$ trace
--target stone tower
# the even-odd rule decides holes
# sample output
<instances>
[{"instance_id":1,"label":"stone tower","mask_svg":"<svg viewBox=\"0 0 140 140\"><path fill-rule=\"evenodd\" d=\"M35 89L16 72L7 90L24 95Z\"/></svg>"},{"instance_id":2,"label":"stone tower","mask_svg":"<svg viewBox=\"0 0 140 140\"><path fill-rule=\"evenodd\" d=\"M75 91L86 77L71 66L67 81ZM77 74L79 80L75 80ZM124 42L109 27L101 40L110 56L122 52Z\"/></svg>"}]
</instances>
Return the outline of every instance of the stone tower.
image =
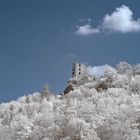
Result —
<instances>
[{"instance_id":1,"label":"stone tower","mask_svg":"<svg viewBox=\"0 0 140 140\"><path fill-rule=\"evenodd\" d=\"M75 78L75 80L80 80L85 76L86 72L86 66L84 64L80 63L73 63L72 70L72 78Z\"/></svg>"}]
</instances>

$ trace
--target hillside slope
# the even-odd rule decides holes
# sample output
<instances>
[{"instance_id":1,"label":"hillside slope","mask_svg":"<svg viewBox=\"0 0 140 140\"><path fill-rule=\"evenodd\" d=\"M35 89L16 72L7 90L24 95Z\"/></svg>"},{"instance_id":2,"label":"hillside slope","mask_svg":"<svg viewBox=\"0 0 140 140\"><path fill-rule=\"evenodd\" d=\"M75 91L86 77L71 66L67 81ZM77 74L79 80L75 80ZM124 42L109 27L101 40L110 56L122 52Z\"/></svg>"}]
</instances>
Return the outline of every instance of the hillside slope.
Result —
<instances>
[{"instance_id":1,"label":"hillside slope","mask_svg":"<svg viewBox=\"0 0 140 140\"><path fill-rule=\"evenodd\" d=\"M139 65L133 66L123 62L118 65L116 69L110 67L106 68L105 73L103 77L88 76L79 81L73 86L74 90L65 95L48 95L47 92L43 94L37 92L31 95L24 96L15 101L12 101L8 103L4 103L0 105L0 140L140 140L140 84Z\"/></svg>"}]
</instances>

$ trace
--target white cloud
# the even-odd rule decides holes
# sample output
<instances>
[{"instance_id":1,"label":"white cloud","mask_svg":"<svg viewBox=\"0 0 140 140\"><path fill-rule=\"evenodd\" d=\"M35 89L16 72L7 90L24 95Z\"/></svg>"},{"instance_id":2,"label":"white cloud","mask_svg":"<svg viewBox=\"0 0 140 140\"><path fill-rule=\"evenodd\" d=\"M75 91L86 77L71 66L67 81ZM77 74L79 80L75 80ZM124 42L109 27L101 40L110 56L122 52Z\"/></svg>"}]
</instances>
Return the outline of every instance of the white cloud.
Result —
<instances>
[{"instance_id":1,"label":"white cloud","mask_svg":"<svg viewBox=\"0 0 140 140\"><path fill-rule=\"evenodd\" d=\"M105 65L101 66L93 66L95 67L89 66L87 68L87 72L89 75L96 76L103 76L105 72L105 70L109 67L111 66L108 65Z\"/></svg>"},{"instance_id":2,"label":"white cloud","mask_svg":"<svg viewBox=\"0 0 140 140\"><path fill-rule=\"evenodd\" d=\"M86 25L77 26L77 30L76 33L80 35L88 35L95 34L99 33L99 29L98 28L94 28L89 24L84 24Z\"/></svg>"},{"instance_id":3,"label":"white cloud","mask_svg":"<svg viewBox=\"0 0 140 140\"><path fill-rule=\"evenodd\" d=\"M133 13L130 8L124 5L120 6L122 7L116 8L116 9L111 15L107 14L108 15L105 15L102 26L103 30L111 31L116 32L120 32L124 33L131 32L136 32L140 31L140 19L136 20L133 19Z\"/></svg>"},{"instance_id":4,"label":"white cloud","mask_svg":"<svg viewBox=\"0 0 140 140\"><path fill-rule=\"evenodd\" d=\"M80 24L76 26L76 33L80 35L86 35L84 36L88 35L95 34L99 33L99 29L97 28L93 28L91 24L91 18L84 18L82 19L81 19L77 22Z\"/></svg>"},{"instance_id":5,"label":"white cloud","mask_svg":"<svg viewBox=\"0 0 140 140\"><path fill-rule=\"evenodd\" d=\"M93 28L91 24L91 20L90 18L86 19L80 19L79 22L83 22L84 20L84 23L83 25L77 26L77 28L76 33L80 35L87 35L96 34L102 32L119 32L123 33L132 32L139 32L140 30L140 19L135 20L133 17L133 13L131 9L128 7L124 5L120 6L122 7L116 8L116 10L110 14L106 14L104 18L103 17L103 21L100 26ZM87 20L87 23L85 23L86 22Z\"/></svg>"}]
</instances>

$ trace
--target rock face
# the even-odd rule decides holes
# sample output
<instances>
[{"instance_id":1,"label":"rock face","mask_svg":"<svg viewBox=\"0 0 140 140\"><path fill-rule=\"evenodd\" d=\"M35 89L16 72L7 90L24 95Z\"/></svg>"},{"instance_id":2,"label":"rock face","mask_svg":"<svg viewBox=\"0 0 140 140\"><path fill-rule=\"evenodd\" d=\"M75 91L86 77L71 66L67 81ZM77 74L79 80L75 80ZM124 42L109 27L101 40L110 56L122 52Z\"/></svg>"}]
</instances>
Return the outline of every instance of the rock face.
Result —
<instances>
[{"instance_id":1,"label":"rock face","mask_svg":"<svg viewBox=\"0 0 140 140\"><path fill-rule=\"evenodd\" d=\"M70 84L65 88L64 93L64 94L68 94L69 92L74 90L74 88L72 84Z\"/></svg>"}]
</instances>

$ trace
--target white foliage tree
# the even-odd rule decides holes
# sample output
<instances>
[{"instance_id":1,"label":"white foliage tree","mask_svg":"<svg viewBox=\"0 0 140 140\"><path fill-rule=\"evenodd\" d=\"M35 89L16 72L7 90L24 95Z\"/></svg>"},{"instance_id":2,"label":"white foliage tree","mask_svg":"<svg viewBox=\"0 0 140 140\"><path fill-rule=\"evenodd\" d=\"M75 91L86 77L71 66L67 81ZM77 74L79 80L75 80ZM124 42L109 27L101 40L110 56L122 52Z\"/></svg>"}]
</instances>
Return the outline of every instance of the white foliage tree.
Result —
<instances>
[{"instance_id":1,"label":"white foliage tree","mask_svg":"<svg viewBox=\"0 0 140 140\"><path fill-rule=\"evenodd\" d=\"M121 63L117 64L117 67L116 65L118 73L121 74L127 74L125 73L131 74L132 72L132 67L129 63L125 62L119 62Z\"/></svg>"}]
</instances>

